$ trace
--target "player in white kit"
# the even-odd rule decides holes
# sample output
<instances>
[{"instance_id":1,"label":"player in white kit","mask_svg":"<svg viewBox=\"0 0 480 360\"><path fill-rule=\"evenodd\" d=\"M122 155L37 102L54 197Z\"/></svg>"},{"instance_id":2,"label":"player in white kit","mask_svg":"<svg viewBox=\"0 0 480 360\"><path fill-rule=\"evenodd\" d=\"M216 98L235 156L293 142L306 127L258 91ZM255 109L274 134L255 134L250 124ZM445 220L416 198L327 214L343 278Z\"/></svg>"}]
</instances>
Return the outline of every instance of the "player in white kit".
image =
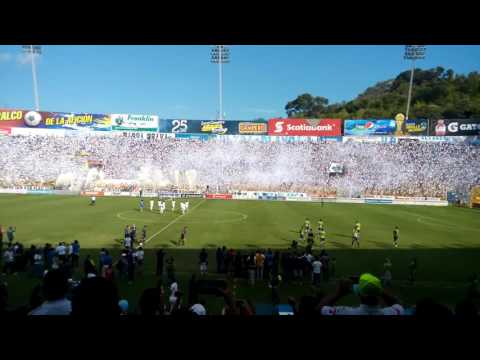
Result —
<instances>
[{"instance_id":1,"label":"player in white kit","mask_svg":"<svg viewBox=\"0 0 480 360\"><path fill-rule=\"evenodd\" d=\"M165 202L160 202L160 213L163 214L165 210L166 207Z\"/></svg>"},{"instance_id":2,"label":"player in white kit","mask_svg":"<svg viewBox=\"0 0 480 360\"><path fill-rule=\"evenodd\" d=\"M172 208L172 212L176 211L175 210L175 205L176 203L174 199L172 199L171 202Z\"/></svg>"},{"instance_id":3,"label":"player in white kit","mask_svg":"<svg viewBox=\"0 0 480 360\"><path fill-rule=\"evenodd\" d=\"M157 201L158 207L159 212L161 212L162 203L163 202L159 200Z\"/></svg>"},{"instance_id":4,"label":"player in white kit","mask_svg":"<svg viewBox=\"0 0 480 360\"><path fill-rule=\"evenodd\" d=\"M150 200L150 211L153 212L154 204L154 200Z\"/></svg>"},{"instance_id":5,"label":"player in white kit","mask_svg":"<svg viewBox=\"0 0 480 360\"><path fill-rule=\"evenodd\" d=\"M189 201L186 201L185 203L186 211L188 211L189 207Z\"/></svg>"}]
</instances>

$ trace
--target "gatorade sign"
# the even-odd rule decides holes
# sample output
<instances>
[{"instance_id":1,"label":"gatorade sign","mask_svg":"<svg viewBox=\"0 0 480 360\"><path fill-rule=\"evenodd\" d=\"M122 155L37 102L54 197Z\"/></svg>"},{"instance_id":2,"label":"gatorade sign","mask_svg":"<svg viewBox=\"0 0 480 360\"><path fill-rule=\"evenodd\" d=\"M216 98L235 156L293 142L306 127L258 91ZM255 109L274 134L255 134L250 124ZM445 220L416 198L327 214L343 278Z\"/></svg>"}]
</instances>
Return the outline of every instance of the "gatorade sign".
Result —
<instances>
[{"instance_id":1,"label":"gatorade sign","mask_svg":"<svg viewBox=\"0 0 480 360\"><path fill-rule=\"evenodd\" d=\"M431 121L430 134L432 136L473 136L480 135L480 120L472 119L441 119L437 120Z\"/></svg>"},{"instance_id":2,"label":"gatorade sign","mask_svg":"<svg viewBox=\"0 0 480 360\"><path fill-rule=\"evenodd\" d=\"M279 136L318 136L322 137L327 136L342 136L341 119L270 119L268 123L268 135Z\"/></svg>"}]
</instances>

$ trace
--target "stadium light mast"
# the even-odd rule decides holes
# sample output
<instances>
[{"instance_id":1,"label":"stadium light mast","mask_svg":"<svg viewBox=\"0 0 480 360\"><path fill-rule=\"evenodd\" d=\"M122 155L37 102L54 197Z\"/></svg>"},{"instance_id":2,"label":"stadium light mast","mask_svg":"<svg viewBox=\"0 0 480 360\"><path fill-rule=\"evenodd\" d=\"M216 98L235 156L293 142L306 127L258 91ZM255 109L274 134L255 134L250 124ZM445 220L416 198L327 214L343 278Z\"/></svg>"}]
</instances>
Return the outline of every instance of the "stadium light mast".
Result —
<instances>
[{"instance_id":1,"label":"stadium light mast","mask_svg":"<svg viewBox=\"0 0 480 360\"><path fill-rule=\"evenodd\" d=\"M40 55L42 50L40 45L23 45L23 51L28 54L30 54L31 61L32 67L33 87L35 103L35 110L38 111L40 110L39 99L37 80L36 72L35 57L36 54Z\"/></svg>"},{"instance_id":2,"label":"stadium light mast","mask_svg":"<svg viewBox=\"0 0 480 360\"><path fill-rule=\"evenodd\" d=\"M224 45L216 45L211 52L211 62L219 65L219 120L224 120L223 117L223 64L229 63L230 59L229 49Z\"/></svg>"},{"instance_id":3,"label":"stadium light mast","mask_svg":"<svg viewBox=\"0 0 480 360\"><path fill-rule=\"evenodd\" d=\"M411 98L413 84L414 68L416 60L424 59L425 55L426 47L422 45L406 45L405 50L404 59L408 60L412 60L412 65L411 69L409 89L408 96L406 112L406 119L409 120L409 114Z\"/></svg>"}]
</instances>

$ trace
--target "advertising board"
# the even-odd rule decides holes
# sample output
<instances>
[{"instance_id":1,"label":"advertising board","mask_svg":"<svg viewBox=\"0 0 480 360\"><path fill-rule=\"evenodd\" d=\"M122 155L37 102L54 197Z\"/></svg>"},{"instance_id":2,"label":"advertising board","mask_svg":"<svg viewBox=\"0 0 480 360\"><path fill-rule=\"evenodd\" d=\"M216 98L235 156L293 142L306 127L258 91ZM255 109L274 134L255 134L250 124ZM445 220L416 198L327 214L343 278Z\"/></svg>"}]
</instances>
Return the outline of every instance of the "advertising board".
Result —
<instances>
[{"instance_id":1,"label":"advertising board","mask_svg":"<svg viewBox=\"0 0 480 360\"><path fill-rule=\"evenodd\" d=\"M112 130L119 131L143 131L158 132L158 127L159 121L158 116L152 115L145 115L123 114L113 114L109 117L111 117Z\"/></svg>"},{"instance_id":2,"label":"advertising board","mask_svg":"<svg viewBox=\"0 0 480 360\"><path fill-rule=\"evenodd\" d=\"M476 136L480 135L480 119L439 119L437 120L432 120L430 123L430 136Z\"/></svg>"},{"instance_id":3,"label":"advertising board","mask_svg":"<svg viewBox=\"0 0 480 360\"><path fill-rule=\"evenodd\" d=\"M302 136L331 137L342 136L342 124L340 119L297 119L289 118L287 119L279 118L268 120L268 134L274 136Z\"/></svg>"},{"instance_id":4,"label":"advertising board","mask_svg":"<svg viewBox=\"0 0 480 360\"><path fill-rule=\"evenodd\" d=\"M260 135L267 134L267 123L260 121L248 121L226 120L198 120L176 119L160 119L158 129L159 133L192 134L204 134L227 135Z\"/></svg>"}]
</instances>

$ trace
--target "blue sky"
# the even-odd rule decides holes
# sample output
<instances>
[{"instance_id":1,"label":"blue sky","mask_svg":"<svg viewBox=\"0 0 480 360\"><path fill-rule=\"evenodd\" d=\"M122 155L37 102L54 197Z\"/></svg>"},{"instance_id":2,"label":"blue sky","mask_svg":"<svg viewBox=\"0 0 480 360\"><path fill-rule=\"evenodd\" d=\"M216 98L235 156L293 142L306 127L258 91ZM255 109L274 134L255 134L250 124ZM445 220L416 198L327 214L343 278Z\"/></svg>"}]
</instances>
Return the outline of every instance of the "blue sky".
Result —
<instances>
[{"instance_id":1,"label":"blue sky","mask_svg":"<svg viewBox=\"0 0 480 360\"><path fill-rule=\"evenodd\" d=\"M158 115L162 118L212 119L218 115L218 67L210 63L210 46L46 46L37 64L41 110L74 112L147 114ZM328 98L331 103L351 99L376 82L392 78L402 71L409 69L409 63L403 59L404 46L230 46L231 62L224 67L224 110L227 120L285 116L284 105L298 95L306 92ZM0 46L0 81L2 88L0 95L0 107L29 109L34 107L31 67L20 46ZM428 68L439 66L452 69L459 74L480 70L480 46L427 46L427 60L419 61L417 67Z\"/></svg>"}]
</instances>

